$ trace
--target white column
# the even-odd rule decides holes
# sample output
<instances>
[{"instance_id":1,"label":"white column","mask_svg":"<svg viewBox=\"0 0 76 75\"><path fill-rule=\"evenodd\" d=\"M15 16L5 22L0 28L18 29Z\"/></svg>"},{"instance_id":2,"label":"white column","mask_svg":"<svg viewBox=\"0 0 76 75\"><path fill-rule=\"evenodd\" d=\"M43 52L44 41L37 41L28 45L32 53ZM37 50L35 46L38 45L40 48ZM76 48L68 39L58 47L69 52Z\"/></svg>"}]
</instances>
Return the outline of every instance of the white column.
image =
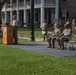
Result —
<instances>
[{"instance_id":1,"label":"white column","mask_svg":"<svg viewBox=\"0 0 76 75\"><path fill-rule=\"evenodd\" d=\"M59 15L59 0L55 0L55 19L57 19L58 21Z\"/></svg>"},{"instance_id":2,"label":"white column","mask_svg":"<svg viewBox=\"0 0 76 75\"><path fill-rule=\"evenodd\" d=\"M13 17L12 8L12 0L10 0L10 24L12 24L12 19L13 21L12 15Z\"/></svg>"},{"instance_id":3,"label":"white column","mask_svg":"<svg viewBox=\"0 0 76 75\"><path fill-rule=\"evenodd\" d=\"M44 0L41 0L41 26L42 28L42 24L44 20Z\"/></svg>"},{"instance_id":4,"label":"white column","mask_svg":"<svg viewBox=\"0 0 76 75\"><path fill-rule=\"evenodd\" d=\"M27 16L26 5L26 0L24 0L24 23L26 23L26 24L23 25L26 27L27 27L27 20L26 21Z\"/></svg>"},{"instance_id":5,"label":"white column","mask_svg":"<svg viewBox=\"0 0 76 75\"><path fill-rule=\"evenodd\" d=\"M17 0L17 4L16 2L17 6L17 19L19 22L19 0Z\"/></svg>"},{"instance_id":6,"label":"white column","mask_svg":"<svg viewBox=\"0 0 76 75\"><path fill-rule=\"evenodd\" d=\"M7 21L7 4L5 2L5 24Z\"/></svg>"}]
</instances>

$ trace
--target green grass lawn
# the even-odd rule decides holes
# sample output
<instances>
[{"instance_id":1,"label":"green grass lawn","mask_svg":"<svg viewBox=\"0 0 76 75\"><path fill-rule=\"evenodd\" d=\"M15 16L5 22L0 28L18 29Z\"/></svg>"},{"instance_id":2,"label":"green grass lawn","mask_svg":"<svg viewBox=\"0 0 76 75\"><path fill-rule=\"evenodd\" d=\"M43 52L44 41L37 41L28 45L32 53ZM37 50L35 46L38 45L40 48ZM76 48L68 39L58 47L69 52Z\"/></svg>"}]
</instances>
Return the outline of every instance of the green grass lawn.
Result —
<instances>
[{"instance_id":1,"label":"green grass lawn","mask_svg":"<svg viewBox=\"0 0 76 75\"><path fill-rule=\"evenodd\" d=\"M19 34L24 34L28 36L30 36L30 28L19 28L18 33ZM42 33L41 28L36 28L35 27L34 32L35 37L42 37ZM72 34L71 40L76 40L75 36L76 34ZM50 27L49 29L48 27L48 31L53 32L53 28Z\"/></svg>"},{"instance_id":2,"label":"green grass lawn","mask_svg":"<svg viewBox=\"0 0 76 75\"><path fill-rule=\"evenodd\" d=\"M6 45L0 44L0 75L76 75L76 57L55 57L48 55L39 53L31 52L29 51L16 48L8 47L10 46Z\"/></svg>"},{"instance_id":3,"label":"green grass lawn","mask_svg":"<svg viewBox=\"0 0 76 75\"><path fill-rule=\"evenodd\" d=\"M10 47L7 45L0 44L0 75L76 75L76 56L68 57L56 57L48 55L35 52L33 52L29 51L16 48ZM25 34L23 33L27 34L30 33L28 29L19 29L19 34ZM31 41L29 40L23 39L19 39L19 42L22 43L27 43ZM35 30L40 34L41 34L41 33L40 29ZM75 36L75 34L72 35Z\"/></svg>"},{"instance_id":4,"label":"green grass lawn","mask_svg":"<svg viewBox=\"0 0 76 75\"><path fill-rule=\"evenodd\" d=\"M28 36L30 36L31 30L30 32L30 28L19 28L18 33L19 34L24 34ZM35 28L34 30L34 34L36 37L40 37L38 36L42 37L42 32L41 28ZM53 28L48 28L48 31L53 31Z\"/></svg>"}]
</instances>

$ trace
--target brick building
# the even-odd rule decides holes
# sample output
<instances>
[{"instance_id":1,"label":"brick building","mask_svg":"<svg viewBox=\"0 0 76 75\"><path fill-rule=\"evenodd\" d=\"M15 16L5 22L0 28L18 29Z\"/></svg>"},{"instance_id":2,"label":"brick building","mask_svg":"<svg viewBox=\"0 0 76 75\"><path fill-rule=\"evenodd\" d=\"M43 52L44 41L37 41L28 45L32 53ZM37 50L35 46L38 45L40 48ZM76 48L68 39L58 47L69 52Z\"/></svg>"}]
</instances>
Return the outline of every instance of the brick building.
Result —
<instances>
[{"instance_id":1,"label":"brick building","mask_svg":"<svg viewBox=\"0 0 76 75\"><path fill-rule=\"evenodd\" d=\"M59 12L61 18L62 17L66 22L67 17L68 18L72 20L74 17L76 20L76 0L60 0L59 8L60 10L60 14Z\"/></svg>"},{"instance_id":2,"label":"brick building","mask_svg":"<svg viewBox=\"0 0 76 75\"><path fill-rule=\"evenodd\" d=\"M73 0L34 0L34 9L35 7L34 12L35 10L34 14L35 18L34 16L34 20L40 24L41 26L42 24L44 19L46 19L48 23L48 24L52 25L51 24L55 17L58 21L60 17L61 18L65 21L69 18L69 19L73 20L71 19L76 18L76 9L75 11L76 7L76 0L71 1ZM6 4L4 6L2 10L2 18L3 22L7 22L12 23L12 17L13 15L17 15L17 19L20 23L24 24L25 22L26 24L30 22L30 0L8 0Z\"/></svg>"}]
</instances>

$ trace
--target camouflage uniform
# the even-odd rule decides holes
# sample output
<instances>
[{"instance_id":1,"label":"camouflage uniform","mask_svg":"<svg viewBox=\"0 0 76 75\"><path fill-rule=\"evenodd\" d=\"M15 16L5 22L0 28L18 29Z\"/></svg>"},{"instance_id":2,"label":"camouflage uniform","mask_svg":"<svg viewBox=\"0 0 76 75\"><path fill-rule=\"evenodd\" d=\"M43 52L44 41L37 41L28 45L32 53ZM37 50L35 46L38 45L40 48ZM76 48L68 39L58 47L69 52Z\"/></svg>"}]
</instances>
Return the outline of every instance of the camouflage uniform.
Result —
<instances>
[{"instance_id":1,"label":"camouflage uniform","mask_svg":"<svg viewBox=\"0 0 76 75\"><path fill-rule=\"evenodd\" d=\"M47 37L47 23L44 22L42 25L42 29L43 39L45 42L45 38Z\"/></svg>"},{"instance_id":2,"label":"camouflage uniform","mask_svg":"<svg viewBox=\"0 0 76 75\"><path fill-rule=\"evenodd\" d=\"M13 18L13 22L14 30L13 29L14 37L14 43L17 44L18 44L18 32L17 34L18 28L18 21L16 20L16 16L14 14Z\"/></svg>"},{"instance_id":3,"label":"camouflage uniform","mask_svg":"<svg viewBox=\"0 0 76 75\"><path fill-rule=\"evenodd\" d=\"M72 27L72 33L76 33L76 22L74 18L71 25Z\"/></svg>"},{"instance_id":4,"label":"camouflage uniform","mask_svg":"<svg viewBox=\"0 0 76 75\"><path fill-rule=\"evenodd\" d=\"M71 29L70 29L68 24L67 23L65 27L68 26L68 28L65 28L61 34L57 37L57 39L59 46L60 49L64 49L64 41L69 41L71 37Z\"/></svg>"},{"instance_id":5,"label":"camouflage uniform","mask_svg":"<svg viewBox=\"0 0 76 75\"><path fill-rule=\"evenodd\" d=\"M56 38L61 32L59 27L57 29L57 26L60 26L58 24L57 22L54 30L54 34L53 32L50 36L51 37L47 39L49 45L48 48L50 47L54 48L55 46L55 42Z\"/></svg>"}]
</instances>

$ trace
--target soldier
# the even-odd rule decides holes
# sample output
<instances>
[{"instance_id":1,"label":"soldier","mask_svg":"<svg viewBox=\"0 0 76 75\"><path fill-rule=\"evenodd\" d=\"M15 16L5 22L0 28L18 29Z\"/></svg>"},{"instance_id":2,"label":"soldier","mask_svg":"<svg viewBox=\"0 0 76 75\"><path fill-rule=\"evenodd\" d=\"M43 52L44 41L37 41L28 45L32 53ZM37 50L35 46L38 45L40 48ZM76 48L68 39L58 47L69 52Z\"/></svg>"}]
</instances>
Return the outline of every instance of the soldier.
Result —
<instances>
[{"instance_id":1,"label":"soldier","mask_svg":"<svg viewBox=\"0 0 76 75\"><path fill-rule=\"evenodd\" d=\"M70 26L68 27L72 29L70 19L67 19L66 24L65 22L64 26L68 24Z\"/></svg>"},{"instance_id":2,"label":"soldier","mask_svg":"<svg viewBox=\"0 0 76 75\"><path fill-rule=\"evenodd\" d=\"M59 22L60 27L61 31L62 32L64 25L64 23L62 19L60 19Z\"/></svg>"},{"instance_id":3,"label":"soldier","mask_svg":"<svg viewBox=\"0 0 76 75\"><path fill-rule=\"evenodd\" d=\"M45 41L45 39L47 36L47 23L45 19L44 22L42 25L42 31L43 37L43 41Z\"/></svg>"},{"instance_id":4,"label":"soldier","mask_svg":"<svg viewBox=\"0 0 76 75\"><path fill-rule=\"evenodd\" d=\"M54 27L55 29L58 22L55 18L53 22L54 23Z\"/></svg>"},{"instance_id":5,"label":"soldier","mask_svg":"<svg viewBox=\"0 0 76 75\"><path fill-rule=\"evenodd\" d=\"M50 36L50 38L49 36L47 40L49 45L47 48L51 48L49 47L55 48L55 42L56 38L61 32L60 31L60 27L58 22L57 24L56 22L54 31Z\"/></svg>"},{"instance_id":6,"label":"soldier","mask_svg":"<svg viewBox=\"0 0 76 75\"><path fill-rule=\"evenodd\" d=\"M14 27L14 44L18 44L18 35L17 30L18 32L18 21L16 19L16 15L14 15L13 18L13 24L12 24Z\"/></svg>"},{"instance_id":7,"label":"soldier","mask_svg":"<svg viewBox=\"0 0 76 75\"><path fill-rule=\"evenodd\" d=\"M56 38L58 42L59 46L58 49L62 49L60 50L64 49L64 41L69 41L71 37L71 28L69 28L69 24L67 24L63 27L65 28L61 34Z\"/></svg>"},{"instance_id":8,"label":"soldier","mask_svg":"<svg viewBox=\"0 0 76 75\"><path fill-rule=\"evenodd\" d=\"M75 33L76 33L76 22L74 18L72 21L71 27L72 25L72 32Z\"/></svg>"}]
</instances>

